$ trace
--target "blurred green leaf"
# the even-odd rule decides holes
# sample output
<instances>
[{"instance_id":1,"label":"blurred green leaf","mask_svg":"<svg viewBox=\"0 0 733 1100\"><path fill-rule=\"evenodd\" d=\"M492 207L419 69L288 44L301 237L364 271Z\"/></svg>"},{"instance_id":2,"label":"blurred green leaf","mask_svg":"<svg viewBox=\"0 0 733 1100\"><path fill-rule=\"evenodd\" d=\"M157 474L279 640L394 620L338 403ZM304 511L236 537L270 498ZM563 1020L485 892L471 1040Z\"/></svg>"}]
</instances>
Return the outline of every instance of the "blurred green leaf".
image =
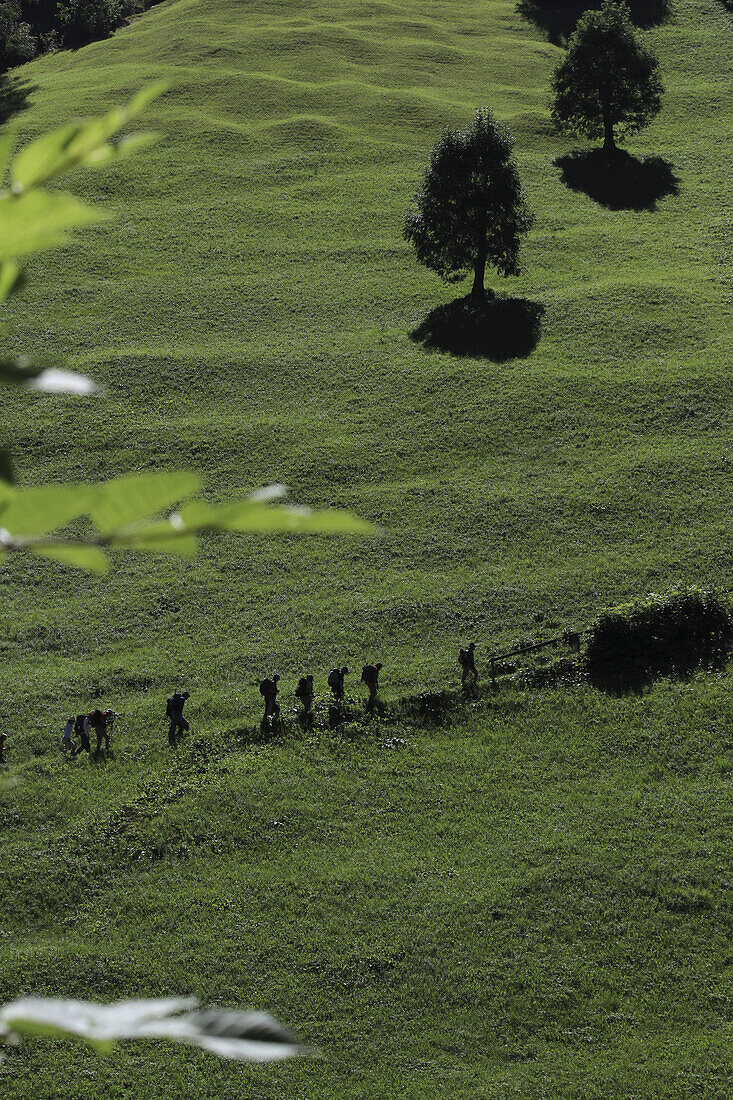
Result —
<instances>
[{"instance_id":1,"label":"blurred green leaf","mask_svg":"<svg viewBox=\"0 0 733 1100\"><path fill-rule=\"evenodd\" d=\"M0 196L0 261L12 260L32 252L62 245L68 240L67 230L103 220L107 215L96 210L68 194L61 192L31 191L16 197L6 193Z\"/></svg>"},{"instance_id":2,"label":"blurred green leaf","mask_svg":"<svg viewBox=\"0 0 733 1100\"><path fill-rule=\"evenodd\" d=\"M168 86L164 81L152 85L134 97L127 107L115 108L102 117L85 122L75 123L44 135L24 148L16 158L11 169L12 189L17 193L21 193L46 182L80 164L90 165L101 164L123 153L107 145L109 139L123 127L129 120L137 115ZM128 147L127 152L133 151Z\"/></svg>"},{"instance_id":3,"label":"blurred green leaf","mask_svg":"<svg viewBox=\"0 0 733 1100\"><path fill-rule=\"evenodd\" d=\"M11 452L4 448L0 450L0 482L11 485L15 479L13 462Z\"/></svg>"},{"instance_id":4,"label":"blurred green leaf","mask_svg":"<svg viewBox=\"0 0 733 1100\"><path fill-rule=\"evenodd\" d=\"M16 135L11 132L6 132L0 136L0 183L2 183L16 140Z\"/></svg>"},{"instance_id":5,"label":"blurred green leaf","mask_svg":"<svg viewBox=\"0 0 733 1100\"><path fill-rule=\"evenodd\" d=\"M271 486L243 501L219 505L198 501L183 504L179 513L155 521L162 512L187 500L202 487L198 474L187 471L127 475L99 485L50 485L18 490L11 488L12 466L8 452L0 451L0 526L5 545L11 549L29 549L32 553L95 573L105 573L109 566L102 544L194 556L197 548L196 534L200 531L267 532L370 532L372 526L346 512L331 510L319 511L271 505L286 492L283 486ZM156 140L153 134L131 134L112 144L109 140L168 86L162 83L147 87L125 107L112 109L104 117L64 127L37 139L21 150L11 166L11 191L0 192L0 303L19 287L23 274L16 260L29 253L65 243L70 229L99 220L103 216L66 192L34 190L75 165L101 165L138 150ZM0 384L23 386L51 393L89 393L96 386L85 376L18 359L0 361ZM100 535L89 542L63 542L44 538L73 520L89 515ZM13 145L11 136L0 137L0 178L9 161Z\"/></svg>"},{"instance_id":6,"label":"blurred green leaf","mask_svg":"<svg viewBox=\"0 0 733 1100\"><path fill-rule=\"evenodd\" d=\"M53 484L15 491L0 516L0 525L13 535L24 538L44 535L88 512L93 487L82 484Z\"/></svg>"},{"instance_id":7,"label":"blurred green leaf","mask_svg":"<svg viewBox=\"0 0 733 1100\"><path fill-rule=\"evenodd\" d=\"M103 144L87 156L84 161L85 165L97 167L122 159L154 144L159 140L159 134L148 132L122 138L117 144Z\"/></svg>"},{"instance_id":8,"label":"blurred green leaf","mask_svg":"<svg viewBox=\"0 0 733 1100\"><path fill-rule=\"evenodd\" d=\"M1 517L11 501L16 494L16 492L12 485L5 478L0 481L0 517ZM0 526L2 526L2 519L0 519Z\"/></svg>"},{"instance_id":9,"label":"blurred green leaf","mask_svg":"<svg viewBox=\"0 0 733 1100\"><path fill-rule=\"evenodd\" d=\"M201 488L200 476L189 471L155 472L124 476L94 487L91 497L89 514L101 533L107 535L140 521L153 517L165 509L191 496Z\"/></svg>"},{"instance_id":10,"label":"blurred green leaf","mask_svg":"<svg viewBox=\"0 0 733 1100\"><path fill-rule=\"evenodd\" d=\"M33 553L83 570L90 573L101 575L106 573L110 567L107 557L103 551L97 547L80 544L66 544L64 545L28 547Z\"/></svg>"},{"instance_id":11,"label":"blurred green leaf","mask_svg":"<svg viewBox=\"0 0 733 1100\"><path fill-rule=\"evenodd\" d=\"M180 517L186 527L198 530L225 530L243 533L248 532L308 532L331 533L340 532L367 533L373 530L371 525L348 512L332 509L313 512L303 508L275 506L255 500L247 500L231 504L211 505L202 501L193 501L180 510Z\"/></svg>"},{"instance_id":12,"label":"blurred green leaf","mask_svg":"<svg viewBox=\"0 0 733 1100\"><path fill-rule=\"evenodd\" d=\"M171 82L167 80L159 80L148 85L140 90L131 100L127 109L127 118L132 118L139 115L155 100L163 95L171 86Z\"/></svg>"},{"instance_id":13,"label":"blurred green leaf","mask_svg":"<svg viewBox=\"0 0 733 1100\"><path fill-rule=\"evenodd\" d=\"M69 151L74 141L84 130L84 123L73 123L43 135L23 148L12 165L11 174L13 189L18 192L47 181L74 163L74 156Z\"/></svg>"},{"instance_id":14,"label":"blurred green leaf","mask_svg":"<svg viewBox=\"0 0 733 1100\"><path fill-rule=\"evenodd\" d=\"M21 268L11 260L0 264L0 302L6 301L8 297L22 286L24 279L24 274Z\"/></svg>"},{"instance_id":15,"label":"blurred green leaf","mask_svg":"<svg viewBox=\"0 0 733 1100\"><path fill-rule=\"evenodd\" d=\"M0 360L0 384L7 385L25 385L31 380L35 379L41 372L43 368L25 357L15 359L8 359Z\"/></svg>"},{"instance_id":16,"label":"blurred green leaf","mask_svg":"<svg viewBox=\"0 0 733 1100\"><path fill-rule=\"evenodd\" d=\"M198 547L198 542L195 533L177 529L168 519L154 524L149 524L134 531L113 533L109 541L109 545L147 551L176 554L185 557L195 557Z\"/></svg>"}]
</instances>

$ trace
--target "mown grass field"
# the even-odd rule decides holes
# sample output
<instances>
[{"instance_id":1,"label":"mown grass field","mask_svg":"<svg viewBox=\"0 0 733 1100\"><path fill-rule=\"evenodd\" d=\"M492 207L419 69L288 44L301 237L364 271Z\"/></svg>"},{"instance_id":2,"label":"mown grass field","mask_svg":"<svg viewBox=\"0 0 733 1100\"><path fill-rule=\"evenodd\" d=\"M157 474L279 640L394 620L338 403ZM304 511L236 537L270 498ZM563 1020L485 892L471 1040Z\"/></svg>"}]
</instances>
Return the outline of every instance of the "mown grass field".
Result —
<instances>
[{"instance_id":1,"label":"mown grass field","mask_svg":"<svg viewBox=\"0 0 733 1100\"><path fill-rule=\"evenodd\" d=\"M24 481L100 478L132 470L195 466L216 498L282 480L300 503L349 507L382 528L372 539L210 539L196 560L120 557L110 578L96 581L34 561L4 565L0 722L11 738L12 789L3 791L1 998L32 990L102 998L173 991L267 1007L323 1050L323 1060L254 1071L191 1053L133 1046L107 1063L67 1045L27 1046L0 1065L6 1096L130 1097L729 1096L731 678L659 686L641 699L610 700L581 688L539 693L508 688L444 730L372 726L234 753L232 731L253 721L261 676L277 667L287 684L311 670L321 691L330 665L381 659L386 697L457 682L456 647L474 636L483 652L589 620L598 608L683 581L730 587L731 17L715 0L677 4L672 21L649 33L668 88L661 117L628 147L670 161L680 189L649 211L610 210L564 187L552 160L574 146L549 128L548 78L560 53L503 2L179 1L164 3L109 41L28 65L32 107L11 122L23 138L117 102L160 75L173 83L148 120L163 135L156 148L118 167L70 183L116 216L65 251L34 260L27 289L6 311L6 347L61 354L106 385L99 400L6 398L3 427ZM525 247L525 274L501 289L545 306L540 340L530 355L499 362L426 351L409 337L431 308L461 293L418 267L401 238L402 219L437 134L486 102L511 125L536 224ZM96 698L120 711L115 760L98 767L58 759L61 722ZM192 691L190 720L209 757L189 745L171 761L162 716L165 696L178 684Z\"/></svg>"}]
</instances>

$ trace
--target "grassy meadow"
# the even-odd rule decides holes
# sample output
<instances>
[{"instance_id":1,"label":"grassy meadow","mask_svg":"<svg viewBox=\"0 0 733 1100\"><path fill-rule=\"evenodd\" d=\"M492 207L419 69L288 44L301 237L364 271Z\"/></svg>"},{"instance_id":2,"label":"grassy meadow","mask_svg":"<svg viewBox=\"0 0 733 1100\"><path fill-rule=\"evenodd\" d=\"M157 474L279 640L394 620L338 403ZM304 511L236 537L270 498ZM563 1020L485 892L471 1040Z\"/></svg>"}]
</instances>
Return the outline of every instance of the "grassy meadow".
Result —
<instances>
[{"instance_id":1,"label":"grassy meadow","mask_svg":"<svg viewBox=\"0 0 733 1100\"><path fill-rule=\"evenodd\" d=\"M331 665L381 659L386 699L457 683L457 646L474 637L481 654L589 621L599 608L682 582L731 586L731 228L733 19L717 0L677 0L672 19L649 33L667 87L662 115L627 148L668 161L677 187L651 209L610 209L565 186L553 161L575 147L549 126L549 77L561 53L505 1L167 0L106 42L46 57L14 73L28 88L29 107L7 123L23 140L76 117L100 112L160 76L172 84L144 121L162 135L156 147L114 168L73 176L68 186L114 215L65 250L33 259L27 289L4 310L6 349L61 356L105 385L98 399L5 396L3 434L26 484L189 466L202 471L213 500L278 480L304 505L348 507L380 528L370 539L211 537L195 560L121 555L105 580L19 558L2 567L0 727L10 735L10 788L2 790L0 1001L30 991L102 998L175 992L269 1008L323 1055L259 1071L185 1051L133 1045L106 1061L70 1044L30 1043L0 1062L0 1091L11 1100L39 1097L490 1097L727 1097L730 1093L730 978L731 676L661 684L644 696L612 700L584 687L538 691L506 686L439 730L377 721L246 749L233 736L259 713L258 679L278 669L287 689L310 670L321 694ZM508 359L503 338L481 359L427 350L410 336L432 309L464 292L419 267L401 236L403 217L441 127L466 123L483 103L510 124L535 225L524 247L524 275L493 286L544 309L537 344ZM114 760L98 765L59 759L62 720L98 699L120 712ZM164 699L176 685L190 689L191 739L174 759L165 741Z\"/></svg>"}]
</instances>

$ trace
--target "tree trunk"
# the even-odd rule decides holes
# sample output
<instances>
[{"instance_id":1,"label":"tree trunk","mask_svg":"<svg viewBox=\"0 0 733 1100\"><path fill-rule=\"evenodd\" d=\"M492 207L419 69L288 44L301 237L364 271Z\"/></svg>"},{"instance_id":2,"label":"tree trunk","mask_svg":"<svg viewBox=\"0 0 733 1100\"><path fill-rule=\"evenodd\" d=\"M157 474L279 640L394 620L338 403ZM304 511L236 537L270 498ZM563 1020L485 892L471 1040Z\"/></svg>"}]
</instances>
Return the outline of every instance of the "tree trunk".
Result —
<instances>
[{"instance_id":1,"label":"tree trunk","mask_svg":"<svg viewBox=\"0 0 733 1100\"><path fill-rule=\"evenodd\" d=\"M486 299L486 294L484 282L487 254L484 252L478 255L475 265L474 272L474 281L470 297L473 302L478 304L483 303Z\"/></svg>"},{"instance_id":2,"label":"tree trunk","mask_svg":"<svg viewBox=\"0 0 733 1100\"><path fill-rule=\"evenodd\" d=\"M617 149L614 136L614 124L610 115L610 110L608 106L604 104L603 113L604 135L604 142L603 149L605 153L609 155L615 153Z\"/></svg>"}]
</instances>

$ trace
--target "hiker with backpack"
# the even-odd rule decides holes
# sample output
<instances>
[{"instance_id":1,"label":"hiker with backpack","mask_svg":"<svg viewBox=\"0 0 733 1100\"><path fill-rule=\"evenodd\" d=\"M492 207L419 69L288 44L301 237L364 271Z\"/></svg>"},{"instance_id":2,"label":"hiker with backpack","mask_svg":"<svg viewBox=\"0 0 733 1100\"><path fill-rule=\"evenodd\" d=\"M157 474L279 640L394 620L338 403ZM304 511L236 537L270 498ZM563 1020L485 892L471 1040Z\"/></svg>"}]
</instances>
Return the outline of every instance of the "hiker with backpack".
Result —
<instances>
[{"instance_id":1,"label":"hiker with backpack","mask_svg":"<svg viewBox=\"0 0 733 1100\"><path fill-rule=\"evenodd\" d=\"M105 725L102 712L97 707L90 715L90 724L92 729L96 735L96 743L95 758L98 757L101 748L101 744L103 737L103 726Z\"/></svg>"},{"instance_id":2,"label":"hiker with backpack","mask_svg":"<svg viewBox=\"0 0 733 1100\"><path fill-rule=\"evenodd\" d=\"M312 712L314 693L313 674L300 678L295 693L296 698L301 702L303 709L303 714L306 718L312 716Z\"/></svg>"},{"instance_id":3,"label":"hiker with backpack","mask_svg":"<svg viewBox=\"0 0 733 1100\"><path fill-rule=\"evenodd\" d=\"M461 667L461 684L464 689L476 685L478 681L478 676L475 664L475 643L471 642L466 650L462 649L459 650L459 663Z\"/></svg>"},{"instance_id":4,"label":"hiker with backpack","mask_svg":"<svg viewBox=\"0 0 733 1100\"><path fill-rule=\"evenodd\" d=\"M184 732L188 732L190 728L189 724L183 716L184 703L190 698L188 691L180 692L176 691L166 702L166 716L170 721L168 737L171 747L175 747L182 738Z\"/></svg>"},{"instance_id":5,"label":"hiker with backpack","mask_svg":"<svg viewBox=\"0 0 733 1100\"><path fill-rule=\"evenodd\" d=\"M77 747L72 737L75 727L75 719L72 717L67 720L65 725L62 737L62 751L65 756L68 752L73 758L77 751Z\"/></svg>"},{"instance_id":6,"label":"hiker with backpack","mask_svg":"<svg viewBox=\"0 0 733 1100\"><path fill-rule=\"evenodd\" d=\"M361 681L367 686L369 694L367 702L367 710L373 709L376 703L379 684L378 685L379 673L383 666L379 662L374 665L368 663L363 667Z\"/></svg>"},{"instance_id":7,"label":"hiker with backpack","mask_svg":"<svg viewBox=\"0 0 733 1100\"><path fill-rule=\"evenodd\" d=\"M266 678L262 680L259 686L260 694L264 697L265 705L265 709L263 719L263 725L269 721L276 722L280 714L280 708L277 700L277 696L279 692L278 684L280 677L276 672L271 678Z\"/></svg>"},{"instance_id":8,"label":"hiker with backpack","mask_svg":"<svg viewBox=\"0 0 733 1100\"><path fill-rule=\"evenodd\" d=\"M98 758L101 752L103 741L108 754L110 750L110 738L111 730L114 718L114 713L110 710L103 712L100 710L96 710L93 717L92 724L96 734L96 741L95 758Z\"/></svg>"},{"instance_id":9,"label":"hiker with backpack","mask_svg":"<svg viewBox=\"0 0 733 1100\"><path fill-rule=\"evenodd\" d=\"M87 714L77 714L74 726L74 732L79 736L79 744L76 749L76 754L83 751L91 752L90 739L91 715Z\"/></svg>"},{"instance_id":10,"label":"hiker with backpack","mask_svg":"<svg viewBox=\"0 0 733 1100\"><path fill-rule=\"evenodd\" d=\"M327 680L328 685L331 689L337 702L343 701L344 697L344 676L349 673L348 667L344 666L341 668L335 668L330 671Z\"/></svg>"}]
</instances>

